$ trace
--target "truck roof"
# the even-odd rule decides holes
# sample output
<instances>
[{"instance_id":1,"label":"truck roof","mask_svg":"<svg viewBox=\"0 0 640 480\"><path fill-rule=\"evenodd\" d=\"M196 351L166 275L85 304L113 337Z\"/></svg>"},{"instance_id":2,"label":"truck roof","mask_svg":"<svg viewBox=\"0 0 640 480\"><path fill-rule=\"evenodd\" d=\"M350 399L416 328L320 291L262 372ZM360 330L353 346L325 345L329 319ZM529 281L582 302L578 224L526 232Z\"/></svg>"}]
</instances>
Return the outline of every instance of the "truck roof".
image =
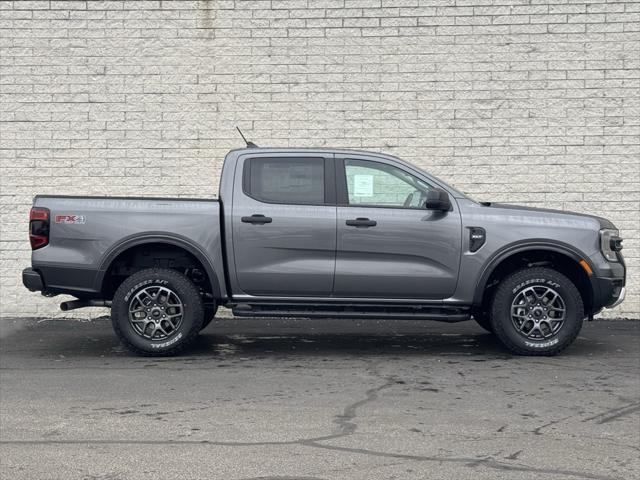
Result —
<instances>
[{"instance_id":1,"label":"truck roof","mask_svg":"<svg viewBox=\"0 0 640 480\"><path fill-rule=\"evenodd\" d=\"M229 152L254 152L258 151L292 153L303 151L309 152L318 151L334 153L356 154L367 155L374 155L391 158L402 161L402 160L397 157L381 152L370 151L357 149L324 147L242 147L240 148L233 149Z\"/></svg>"}]
</instances>

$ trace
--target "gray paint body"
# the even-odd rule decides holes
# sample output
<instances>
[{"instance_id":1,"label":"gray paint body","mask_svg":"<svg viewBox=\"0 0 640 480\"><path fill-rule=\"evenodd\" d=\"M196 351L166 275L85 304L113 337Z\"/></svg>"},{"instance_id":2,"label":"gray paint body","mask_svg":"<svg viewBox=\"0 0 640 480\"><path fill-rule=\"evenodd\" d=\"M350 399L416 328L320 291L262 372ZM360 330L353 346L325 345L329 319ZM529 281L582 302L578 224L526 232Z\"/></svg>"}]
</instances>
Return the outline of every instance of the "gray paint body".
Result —
<instances>
[{"instance_id":1,"label":"gray paint body","mask_svg":"<svg viewBox=\"0 0 640 480\"><path fill-rule=\"evenodd\" d=\"M41 271L65 269L75 275L44 275L46 286L69 291L99 292L104 274L115 255L133 244L162 239L187 247L202 260L214 280L216 295L223 301L266 300L388 302L471 305L485 276L502 256L521 248L554 248L587 260L599 277L624 277L624 265L607 261L599 250L599 229L613 226L604 219L575 213L498 205L488 206L478 204L436 178L397 158L377 153L322 149L242 149L231 151L226 157L220 183L220 200L49 197L37 196L34 205L50 208L52 219L57 215L84 215L85 224L62 224L51 222L50 245L32 252L32 267ZM453 209L447 212L394 208L357 207L340 205L286 205L261 202L244 194L242 168L246 159L257 156L297 157L302 155L340 160L346 158L371 160L396 166L449 193ZM483 227L486 231L486 243L476 252L469 252L469 227ZM345 220L366 217L379 222L375 227L362 229L346 226ZM272 223L258 225L242 223L240 218L255 214L272 217Z\"/></svg>"}]
</instances>

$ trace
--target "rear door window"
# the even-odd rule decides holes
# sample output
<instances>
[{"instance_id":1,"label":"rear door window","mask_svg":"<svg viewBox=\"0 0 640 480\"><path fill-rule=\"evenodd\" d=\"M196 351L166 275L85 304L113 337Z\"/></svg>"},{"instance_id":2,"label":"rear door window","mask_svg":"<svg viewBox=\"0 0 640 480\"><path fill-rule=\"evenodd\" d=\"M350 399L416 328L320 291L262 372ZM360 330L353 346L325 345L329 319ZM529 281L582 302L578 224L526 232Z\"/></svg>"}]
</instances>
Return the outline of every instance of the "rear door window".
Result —
<instances>
[{"instance_id":1,"label":"rear door window","mask_svg":"<svg viewBox=\"0 0 640 480\"><path fill-rule=\"evenodd\" d=\"M291 204L311 204L320 205L325 203L325 158L295 158L291 157L277 158L262 157L249 159L245 162L243 182L245 193L257 200L268 203Z\"/></svg>"}]
</instances>

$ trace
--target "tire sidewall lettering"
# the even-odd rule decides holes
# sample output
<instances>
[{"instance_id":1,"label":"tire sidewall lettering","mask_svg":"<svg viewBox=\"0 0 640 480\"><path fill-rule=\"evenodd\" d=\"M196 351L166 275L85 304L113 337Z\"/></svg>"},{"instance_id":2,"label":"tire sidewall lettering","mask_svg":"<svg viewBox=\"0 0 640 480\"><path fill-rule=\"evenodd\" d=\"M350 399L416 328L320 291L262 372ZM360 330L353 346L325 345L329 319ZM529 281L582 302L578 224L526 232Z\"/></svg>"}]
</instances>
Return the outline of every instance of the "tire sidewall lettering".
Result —
<instances>
[{"instance_id":1,"label":"tire sidewall lettering","mask_svg":"<svg viewBox=\"0 0 640 480\"><path fill-rule=\"evenodd\" d=\"M150 343L150 347L154 349L159 349L168 347L174 344L180 340L183 336L182 332L179 332L176 336L167 341L163 341L162 343L154 342L155 343Z\"/></svg>"},{"instance_id":2,"label":"tire sidewall lettering","mask_svg":"<svg viewBox=\"0 0 640 480\"><path fill-rule=\"evenodd\" d=\"M125 302L129 302L130 299L133 294L144 287L152 285L156 285L167 286L170 282L166 280L162 279L148 279L140 282L135 285L125 294L124 299Z\"/></svg>"},{"instance_id":3,"label":"tire sidewall lettering","mask_svg":"<svg viewBox=\"0 0 640 480\"><path fill-rule=\"evenodd\" d=\"M544 278L533 278L524 281L516 285L512 290L512 294L515 295L521 290L532 285L545 285L551 287L557 288L558 289L562 289L562 285L553 280Z\"/></svg>"},{"instance_id":4,"label":"tire sidewall lettering","mask_svg":"<svg viewBox=\"0 0 640 480\"><path fill-rule=\"evenodd\" d=\"M558 337L556 337L552 339L547 341L537 342L532 342L529 340L525 340L524 344L531 348L542 349L551 347L559 343L559 341Z\"/></svg>"}]
</instances>

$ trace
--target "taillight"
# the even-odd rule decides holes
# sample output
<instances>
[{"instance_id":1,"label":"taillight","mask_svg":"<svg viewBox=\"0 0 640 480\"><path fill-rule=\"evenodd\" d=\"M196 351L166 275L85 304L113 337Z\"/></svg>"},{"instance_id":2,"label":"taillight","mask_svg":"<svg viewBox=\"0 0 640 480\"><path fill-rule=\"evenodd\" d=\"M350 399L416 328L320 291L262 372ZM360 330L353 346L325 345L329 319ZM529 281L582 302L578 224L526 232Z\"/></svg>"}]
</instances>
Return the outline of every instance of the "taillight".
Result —
<instances>
[{"instance_id":1,"label":"taillight","mask_svg":"<svg viewBox=\"0 0 640 480\"><path fill-rule=\"evenodd\" d=\"M29 237L32 250L38 249L45 246L49 243L49 225L50 213L48 209L39 207L33 207L30 212L29 221Z\"/></svg>"}]
</instances>

